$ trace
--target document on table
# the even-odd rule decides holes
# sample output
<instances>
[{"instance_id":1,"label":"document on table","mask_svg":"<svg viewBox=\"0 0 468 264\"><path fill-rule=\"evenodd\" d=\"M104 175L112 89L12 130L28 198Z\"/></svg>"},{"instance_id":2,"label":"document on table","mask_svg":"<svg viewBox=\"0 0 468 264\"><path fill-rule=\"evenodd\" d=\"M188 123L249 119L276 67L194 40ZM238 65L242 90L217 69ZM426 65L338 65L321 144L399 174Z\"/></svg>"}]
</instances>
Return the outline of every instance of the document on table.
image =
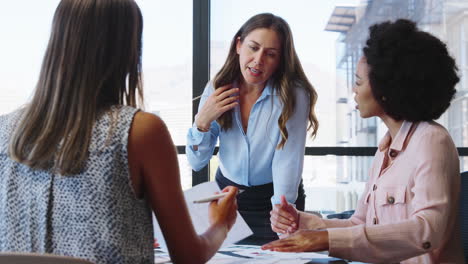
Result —
<instances>
[{"instance_id":1,"label":"document on table","mask_svg":"<svg viewBox=\"0 0 468 264\"><path fill-rule=\"evenodd\" d=\"M220 248L218 252L207 264L236 264L240 263L271 264L294 264L309 263L310 261L331 260L335 259L327 255L313 252L297 252L291 253L262 250L260 246L250 245L231 245L231 246Z\"/></svg>"},{"instance_id":2,"label":"document on table","mask_svg":"<svg viewBox=\"0 0 468 264\"><path fill-rule=\"evenodd\" d=\"M250 245L233 245L221 248L206 264L247 264L245 263L254 264L295 264L318 263L331 263L335 261L344 262L336 258L330 257L324 252L320 253L312 252L297 252L291 253L267 251L262 250L260 246ZM168 253L157 250L155 251L159 252L155 254L155 263L170 263L170 259Z\"/></svg>"},{"instance_id":3,"label":"document on table","mask_svg":"<svg viewBox=\"0 0 468 264\"><path fill-rule=\"evenodd\" d=\"M205 233L209 226L208 209L209 203L193 203L193 201L213 195L215 192L219 192L220 190L216 182L205 182L185 191L184 193L185 199L195 230L199 234ZM252 230L248 226L238 211L235 223L229 232L222 246L225 247L233 244L253 234ZM156 218L153 214L154 235L160 245L161 249L167 251L167 246Z\"/></svg>"}]
</instances>

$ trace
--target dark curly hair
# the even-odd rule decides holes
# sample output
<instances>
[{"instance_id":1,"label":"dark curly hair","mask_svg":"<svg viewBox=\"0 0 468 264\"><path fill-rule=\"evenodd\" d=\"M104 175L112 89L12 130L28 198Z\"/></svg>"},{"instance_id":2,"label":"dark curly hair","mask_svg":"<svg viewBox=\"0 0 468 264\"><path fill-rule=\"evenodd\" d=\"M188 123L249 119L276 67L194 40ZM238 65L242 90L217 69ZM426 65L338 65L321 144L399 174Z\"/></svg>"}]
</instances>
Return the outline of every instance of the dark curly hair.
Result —
<instances>
[{"instance_id":1,"label":"dark curly hair","mask_svg":"<svg viewBox=\"0 0 468 264\"><path fill-rule=\"evenodd\" d=\"M400 19L394 22L388 21L370 26L370 36L363 50L369 69L369 79L373 95L388 115L397 120L405 120L414 122L434 120L440 117L447 109L456 91L455 86L459 81L455 60L449 55L445 44L440 40L429 33L418 30L415 23L408 20Z\"/></svg>"}]
</instances>

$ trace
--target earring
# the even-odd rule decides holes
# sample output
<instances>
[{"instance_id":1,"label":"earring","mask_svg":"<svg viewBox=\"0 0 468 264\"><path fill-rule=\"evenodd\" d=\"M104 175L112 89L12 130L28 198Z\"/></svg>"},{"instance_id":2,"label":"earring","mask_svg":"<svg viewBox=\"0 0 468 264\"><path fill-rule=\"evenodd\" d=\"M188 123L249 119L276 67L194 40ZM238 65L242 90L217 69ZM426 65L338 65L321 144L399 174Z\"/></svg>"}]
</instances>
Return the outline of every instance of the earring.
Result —
<instances>
[{"instance_id":1,"label":"earring","mask_svg":"<svg viewBox=\"0 0 468 264\"><path fill-rule=\"evenodd\" d=\"M385 102L387 99L384 95L383 97L382 95L381 100Z\"/></svg>"}]
</instances>

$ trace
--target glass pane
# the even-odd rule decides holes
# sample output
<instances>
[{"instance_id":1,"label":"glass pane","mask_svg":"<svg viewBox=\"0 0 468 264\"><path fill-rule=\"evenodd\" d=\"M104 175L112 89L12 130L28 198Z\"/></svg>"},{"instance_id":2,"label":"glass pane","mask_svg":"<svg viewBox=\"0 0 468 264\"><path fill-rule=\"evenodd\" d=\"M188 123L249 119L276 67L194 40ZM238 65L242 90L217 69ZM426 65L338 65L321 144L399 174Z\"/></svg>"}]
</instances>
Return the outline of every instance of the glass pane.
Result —
<instances>
[{"instance_id":1,"label":"glass pane","mask_svg":"<svg viewBox=\"0 0 468 264\"><path fill-rule=\"evenodd\" d=\"M192 187L192 179L191 174L192 176L192 170L190 165L188 162L186 155L178 155L179 167L181 178L181 182L182 188L184 191Z\"/></svg>"},{"instance_id":2,"label":"glass pane","mask_svg":"<svg viewBox=\"0 0 468 264\"><path fill-rule=\"evenodd\" d=\"M314 211L319 212L323 215L351 210L356 208L358 200L362 196L368 177L368 172L371 166L373 160L373 156L333 156L305 156L303 177L306 195L306 203L305 207L307 211ZM468 157L460 157L460 171L468 171Z\"/></svg>"},{"instance_id":3,"label":"glass pane","mask_svg":"<svg viewBox=\"0 0 468 264\"><path fill-rule=\"evenodd\" d=\"M193 18L192 0L169 1L155 0L150 1L136 0L143 14L144 21L143 42L143 66L144 80L145 110L159 115L167 125L175 145L185 145L187 131L191 127L192 113L192 33ZM184 189L191 186L192 180L191 170L187 169L188 163L185 156L179 155L179 161L182 185Z\"/></svg>"},{"instance_id":4,"label":"glass pane","mask_svg":"<svg viewBox=\"0 0 468 264\"><path fill-rule=\"evenodd\" d=\"M374 156L338 156L328 155L326 156L305 156L304 161L303 180L306 196L305 210L318 212L324 215L355 209L358 201L364 191L365 185L368 179L368 172L371 166ZM216 171L218 167L218 159L216 155L210 162L210 181L214 181ZM460 157L460 171L468 171L468 157Z\"/></svg>"},{"instance_id":5,"label":"glass pane","mask_svg":"<svg viewBox=\"0 0 468 264\"><path fill-rule=\"evenodd\" d=\"M398 18L406 18L417 22L420 28L438 37L446 43L450 53L454 57L459 68L459 74L461 80L457 87L458 92L447 112L437 121L448 129L457 147L468 147L468 116L466 104L468 100L466 96L468 89L467 73L468 67L468 16L466 12L468 8L468 3L464 0L448 0L431 1L427 0L417 1L374 1L371 6L369 1L363 1L355 7L344 8L336 7L328 20L327 29L341 32L336 41L337 52L336 61L337 80L341 79L347 82L336 85L337 102L342 105L337 113L337 120L348 120L344 122L340 122L336 130L349 130L350 133L340 133L336 144L346 146L375 146L388 129L383 124L378 118L368 122L362 120L354 109L354 101L351 89L355 79L356 64L362 54L362 48L368 36L368 29L370 25L387 20L394 20ZM349 22L348 27L340 28L334 23L344 21L339 15L343 12L354 17L354 21ZM352 118L342 118L348 115Z\"/></svg>"},{"instance_id":6,"label":"glass pane","mask_svg":"<svg viewBox=\"0 0 468 264\"><path fill-rule=\"evenodd\" d=\"M460 157L460 171L463 172L468 171L468 157L463 156L465 157Z\"/></svg>"},{"instance_id":7,"label":"glass pane","mask_svg":"<svg viewBox=\"0 0 468 264\"><path fill-rule=\"evenodd\" d=\"M53 15L60 0L40 1L26 0L24 1L11 1L3 2L0 11L0 34L2 38L0 45L0 79L3 83L0 87L0 115L8 113L16 109L26 103L32 94L38 78L41 65L50 32Z\"/></svg>"},{"instance_id":8,"label":"glass pane","mask_svg":"<svg viewBox=\"0 0 468 264\"><path fill-rule=\"evenodd\" d=\"M291 2L279 0L265 0L253 1L243 0L235 1L211 0L211 64L210 73L213 78L225 61L231 40L239 28L252 16L259 13L270 12L285 19L291 27L297 52L304 70L310 81L317 91L319 96L316 109L316 113L320 123L320 128L316 139L307 138L307 146L335 146L337 135L336 122L335 67L335 52L334 45L339 33L332 33L324 31L326 23L336 3L347 4L356 4L359 0L331 1L321 1L318 5L316 1L300 0L293 1L296 8L291 8Z\"/></svg>"},{"instance_id":9,"label":"glass pane","mask_svg":"<svg viewBox=\"0 0 468 264\"><path fill-rule=\"evenodd\" d=\"M210 72L212 79L225 61L231 40L235 33L247 19L258 13L269 12L282 17L288 22L292 30L297 52L307 76L316 89L319 96L316 111L320 126L316 140L307 140L307 146L376 147L388 129L378 118L362 119L356 109L352 89L356 67L364 42L368 36L368 27L376 22L404 17L417 21L420 27L445 41L452 56L456 59L461 80L457 87L458 92L448 111L437 121L446 127L452 136L457 147L468 147L468 11L468 4L467 0L433 1L426 0L416 1L320 1L320 2L301 0L294 1L294 5L301 8L290 8L291 2L271 0L247 1L243 0L235 1L211 0L211 65ZM355 208L356 203L362 192L373 157L305 156L303 176L306 190L306 210L326 212L339 212ZM460 157L461 172L468 170L468 157ZM212 180L217 166L217 159L213 157L210 176ZM339 20L332 15L341 13L347 19Z\"/></svg>"},{"instance_id":10,"label":"glass pane","mask_svg":"<svg viewBox=\"0 0 468 264\"><path fill-rule=\"evenodd\" d=\"M323 1L319 3L305 0L296 0L293 5L301 8L290 8L290 3L281 0L235 1L211 0L211 77L215 75L225 61L231 38L246 20L257 13L271 12L284 18L289 24L293 32L297 52L308 78L315 87L319 96L316 111L321 126L316 140L308 139L307 146L376 146L387 130L380 120L374 118L363 120L354 108L352 89L356 67L370 25L383 20L392 20L400 17L413 19L425 30L437 36L446 42L451 53L456 59L461 80L457 88L459 92L448 111L437 121L448 129L458 147L468 147L468 114L467 110L468 72L468 15L464 11L468 10L468 4L465 0L437 1L424 0L420 1ZM347 18L332 15L343 13Z\"/></svg>"},{"instance_id":11,"label":"glass pane","mask_svg":"<svg viewBox=\"0 0 468 264\"><path fill-rule=\"evenodd\" d=\"M192 113L192 41L192 0L174 1L145 1L139 0L138 3L142 11L144 19L143 46L143 61L145 104L146 111L158 113L167 124L176 145L184 145L186 141L186 132L191 125ZM174 17L174 13L179 14Z\"/></svg>"},{"instance_id":12,"label":"glass pane","mask_svg":"<svg viewBox=\"0 0 468 264\"><path fill-rule=\"evenodd\" d=\"M369 169L373 157L343 156L306 156L304 162L303 178L306 195L306 203L305 207L307 211L316 211L325 214L350 210L355 208L358 200L364 190L365 184L368 178L367 170Z\"/></svg>"},{"instance_id":13,"label":"glass pane","mask_svg":"<svg viewBox=\"0 0 468 264\"><path fill-rule=\"evenodd\" d=\"M159 0L149 1L137 0L144 17L143 48L143 57L144 89L146 110L160 115L167 125L173 138L175 144L184 145L187 129L191 126L192 110L191 102L192 88L192 0L174 1L163 1ZM26 103L32 92L37 81L42 60L48 40L53 16L59 0L39 1L28 0L24 1L14 1L2 3L0 14L0 34L2 38L0 45L0 78L2 82L0 89L0 114L8 113ZM184 182L191 182L191 171L184 169L181 164L181 174ZM185 156L180 162L186 161Z\"/></svg>"}]
</instances>

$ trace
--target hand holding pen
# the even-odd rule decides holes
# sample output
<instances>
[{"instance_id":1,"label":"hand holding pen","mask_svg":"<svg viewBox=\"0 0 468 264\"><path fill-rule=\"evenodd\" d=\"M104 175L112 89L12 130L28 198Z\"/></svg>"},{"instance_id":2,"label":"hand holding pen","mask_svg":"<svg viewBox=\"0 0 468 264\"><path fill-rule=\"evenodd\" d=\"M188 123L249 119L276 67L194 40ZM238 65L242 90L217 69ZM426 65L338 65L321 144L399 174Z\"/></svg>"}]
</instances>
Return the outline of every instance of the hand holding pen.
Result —
<instances>
[{"instance_id":1,"label":"hand holding pen","mask_svg":"<svg viewBox=\"0 0 468 264\"><path fill-rule=\"evenodd\" d=\"M237 216L237 201L236 196L238 192L238 188L232 186L228 186L222 190L222 193L226 193L225 197L219 198L211 201L209 207L209 220L212 225L216 225L220 224L222 225L226 225L227 231L230 230L234 223Z\"/></svg>"},{"instance_id":2,"label":"hand holding pen","mask_svg":"<svg viewBox=\"0 0 468 264\"><path fill-rule=\"evenodd\" d=\"M209 202L220 199L227 196L228 194L228 192L225 192L221 193L210 196L196 200L193 201L193 203L204 203ZM237 195L245 191L241 189L240 191L239 189Z\"/></svg>"}]
</instances>

